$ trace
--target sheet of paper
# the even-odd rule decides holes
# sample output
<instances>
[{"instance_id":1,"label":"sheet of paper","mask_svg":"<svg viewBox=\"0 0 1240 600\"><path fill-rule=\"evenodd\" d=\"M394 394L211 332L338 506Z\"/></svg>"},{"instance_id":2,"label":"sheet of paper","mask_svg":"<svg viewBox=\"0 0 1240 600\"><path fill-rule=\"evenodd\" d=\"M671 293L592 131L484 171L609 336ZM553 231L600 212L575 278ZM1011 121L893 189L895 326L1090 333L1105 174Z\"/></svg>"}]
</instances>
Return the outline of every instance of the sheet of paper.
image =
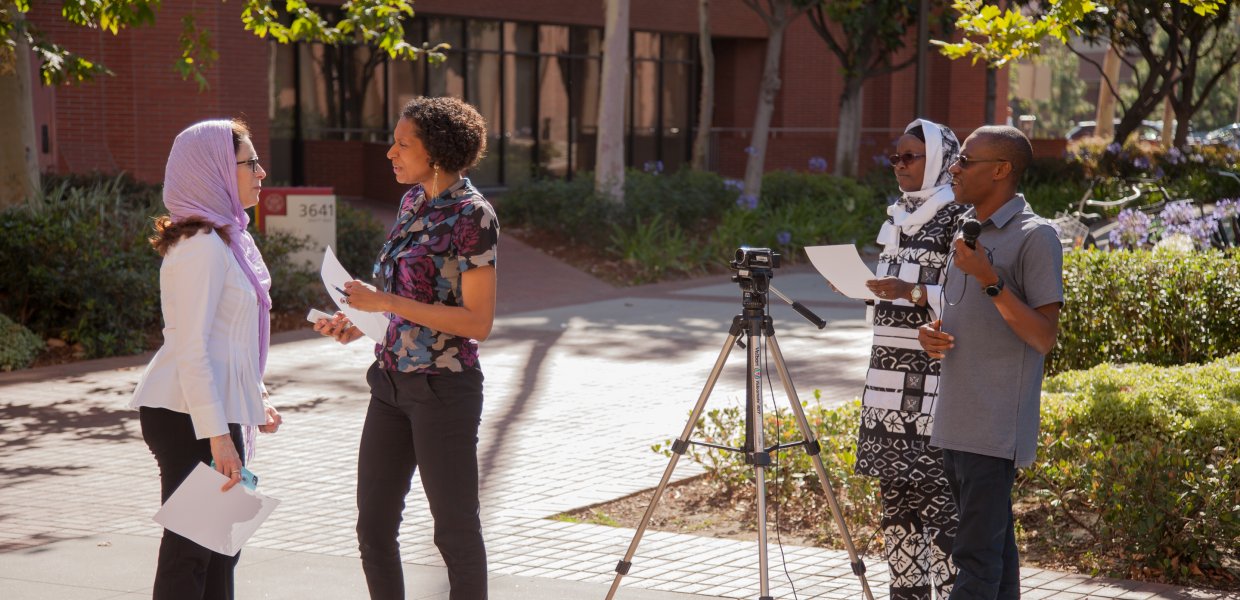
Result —
<instances>
[{"instance_id":1,"label":"sheet of paper","mask_svg":"<svg viewBox=\"0 0 1240 600\"><path fill-rule=\"evenodd\" d=\"M854 245L850 244L815 246L805 248L813 266L841 293L848 297L861 300L877 300L876 296L865 286L865 282L877 277L861 259Z\"/></svg>"},{"instance_id":2,"label":"sheet of paper","mask_svg":"<svg viewBox=\"0 0 1240 600\"><path fill-rule=\"evenodd\" d=\"M352 323L356 326L368 337L375 342L382 343L387 331L389 320L385 313L376 313L360 311L340 302L342 294L334 288L343 288L345 283L354 279L340 263L329 246L325 251L321 269L321 277L329 296Z\"/></svg>"},{"instance_id":3,"label":"sheet of paper","mask_svg":"<svg viewBox=\"0 0 1240 600\"><path fill-rule=\"evenodd\" d=\"M276 507L280 501L237 484L227 492L219 491L229 478L200 462L156 514L153 520L166 528L220 554L234 556Z\"/></svg>"}]
</instances>

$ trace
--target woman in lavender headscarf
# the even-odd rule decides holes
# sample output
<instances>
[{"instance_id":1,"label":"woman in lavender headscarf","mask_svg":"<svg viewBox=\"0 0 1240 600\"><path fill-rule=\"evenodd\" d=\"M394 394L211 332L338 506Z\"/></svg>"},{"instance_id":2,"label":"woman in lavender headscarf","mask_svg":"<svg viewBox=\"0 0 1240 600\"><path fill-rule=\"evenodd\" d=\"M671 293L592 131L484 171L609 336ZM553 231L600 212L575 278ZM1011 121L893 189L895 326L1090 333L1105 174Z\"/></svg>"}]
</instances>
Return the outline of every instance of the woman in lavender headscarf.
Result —
<instances>
[{"instance_id":1,"label":"woman in lavender headscarf","mask_svg":"<svg viewBox=\"0 0 1240 600\"><path fill-rule=\"evenodd\" d=\"M883 510L881 524L891 577L890 594L891 600L930 600L933 591L939 599L947 598L957 574L949 556L957 526L956 506L949 489L940 450L928 446L938 385L939 361L928 357L917 341L918 326L938 318L949 247L958 217L968 206L955 204L948 169L959 155L959 143L950 128L920 118L909 124L890 158L902 195L887 211L890 217L882 227L877 240L882 247L875 278L866 284L879 300L875 308L872 355L863 393L856 468L858 473L879 478Z\"/></svg>"},{"instance_id":2,"label":"woman in lavender headscarf","mask_svg":"<svg viewBox=\"0 0 1240 600\"><path fill-rule=\"evenodd\" d=\"M139 409L142 434L160 469L162 501L166 501L198 463L213 464L214 469L230 479L222 487L226 492L241 480L242 457L253 451L253 430L274 434L282 422L279 414L269 403L263 379L269 341L270 275L246 227L250 220L244 209L255 205L265 176L245 124L235 120L212 120L194 124L176 137L166 166L163 199L170 214L157 218L151 244L162 257L160 281L164 344L152 360L139 383L130 406ZM216 553L166 529L160 546L153 599L232 599L233 571L238 558Z\"/></svg>"}]
</instances>

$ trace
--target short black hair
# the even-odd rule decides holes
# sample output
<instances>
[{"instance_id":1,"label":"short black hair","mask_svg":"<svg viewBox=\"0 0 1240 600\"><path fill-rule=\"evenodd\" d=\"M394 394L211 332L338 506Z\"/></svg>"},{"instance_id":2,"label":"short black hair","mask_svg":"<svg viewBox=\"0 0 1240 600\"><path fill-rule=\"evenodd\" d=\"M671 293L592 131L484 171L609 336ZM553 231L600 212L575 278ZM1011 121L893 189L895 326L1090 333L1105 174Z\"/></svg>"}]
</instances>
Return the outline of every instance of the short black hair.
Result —
<instances>
[{"instance_id":1,"label":"short black hair","mask_svg":"<svg viewBox=\"0 0 1240 600\"><path fill-rule=\"evenodd\" d=\"M980 127L972 133L970 137L983 136L992 141L998 150L999 157L1008 161L1012 164L1014 180L1018 182L1033 160L1033 153L1031 144L1027 137L1017 128L1005 125L990 125Z\"/></svg>"},{"instance_id":2,"label":"short black hair","mask_svg":"<svg viewBox=\"0 0 1240 600\"><path fill-rule=\"evenodd\" d=\"M406 104L401 110L400 117L408 119L414 124L417 136L426 149L433 165L449 172L458 172L473 167L485 154L487 138L485 119L470 105L454 97L417 97Z\"/></svg>"}]
</instances>

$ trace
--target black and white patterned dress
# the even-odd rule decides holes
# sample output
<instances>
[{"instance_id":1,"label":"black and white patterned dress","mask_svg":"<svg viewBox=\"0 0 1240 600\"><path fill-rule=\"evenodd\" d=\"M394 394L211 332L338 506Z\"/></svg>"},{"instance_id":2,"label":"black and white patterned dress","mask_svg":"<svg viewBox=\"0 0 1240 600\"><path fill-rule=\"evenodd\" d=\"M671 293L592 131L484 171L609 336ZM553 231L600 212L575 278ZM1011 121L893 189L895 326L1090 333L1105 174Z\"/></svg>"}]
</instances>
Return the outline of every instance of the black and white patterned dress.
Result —
<instances>
[{"instance_id":1,"label":"black and white patterned dress","mask_svg":"<svg viewBox=\"0 0 1240 600\"><path fill-rule=\"evenodd\" d=\"M956 576L949 557L957 521L956 506L949 490L940 452L928 446L939 373L939 361L928 356L917 341L917 328L937 317L945 268L958 217L968 206L947 203L913 235L901 233L897 253L881 255L875 274L895 276L905 281L926 284L927 306L918 306L904 299L877 302L874 315L874 339L863 397L856 472L879 478L883 497L882 527L891 577L892 600L930 600L932 586L945 599ZM908 206L910 213L918 206Z\"/></svg>"}]
</instances>

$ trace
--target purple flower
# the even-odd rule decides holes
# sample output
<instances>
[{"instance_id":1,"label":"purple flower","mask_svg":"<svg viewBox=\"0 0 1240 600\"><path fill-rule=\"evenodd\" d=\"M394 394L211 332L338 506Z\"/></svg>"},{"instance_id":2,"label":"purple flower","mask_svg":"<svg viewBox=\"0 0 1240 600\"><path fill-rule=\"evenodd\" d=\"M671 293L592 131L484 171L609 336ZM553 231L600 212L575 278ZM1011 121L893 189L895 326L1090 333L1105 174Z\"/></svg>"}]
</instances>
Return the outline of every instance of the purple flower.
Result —
<instances>
[{"instance_id":1,"label":"purple flower","mask_svg":"<svg viewBox=\"0 0 1240 600\"><path fill-rule=\"evenodd\" d=\"M739 192L744 190L744 184L742 180L728 178L723 180L723 184L725 189Z\"/></svg>"},{"instance_id":2,"label":"purple flower","mask_svg":"<svg viewBox=\"0 0 1240 600\"><path fill-rule=\"evenodd\" d=\"M777 235L777 241L779 245L783 246L787 246L791 242L792 238L791 232L787 231L780 231Z\"/></svg>"},{"instance_id":3,"label":"purple flower","mask_svg":"<svg viewBox=\"0 0 1240 600\"><path fill-rule=\"evenodd\" d=\"M892 164L888 156L881 154L875 155L872 158L876 165L884 168L888 168L892 166Z\"/></svg>"},{"instance_id":4,"label":"purple flower","mask_svg":"<svg viewBox=\"0 0 1240 600\"><path fill-rule=\"evenodd\" d=\"M1164 238L1177 234L1183 234L1192 239L1199 249L1205 250L1211 248L1213 236L1218 229L1218 223L1213 216L1204 218L1193 218L1185 223L1168 225L1163 232Z\"/></svg>"},{"instance_id":5,"label":"purple flower","mask_svg":"<svg viewBox=\"0 0 1240 600\"><path fill-rule=\"evenodd\" d=\"M1113 142L1107 145L1104 151L1109 154L1118 154L1122 151L1122 147L1119 143Z\"/></svg>"},{"instance_id":6,"label":"purple flower","mask_svg":"<svg viewBox=\"0 0 1240 600\"><path fill-rule=\"evenodd\" d=\"M1234 218L1240 215L1240 201L1234 198L1225 198L1217 201L1214 210L1214 215L1216 219Z\"/></svg>"},{"instance_id":7,"label":"purple flower","mask_svg":"<svg viewBox=\"0 0 1240 600\"><path fill-rule=\"evenodd\" d=\"M1149 228L1151 220L1149 216L1135 209L1124 209L1117 217L1117 227L1110 232L1109 241L1112 249L1135 249L1143 246L1149 239Z\"/></svg>"},{"instance_id":8,"label":"purple flower","mask_svg":"<svg viewBox=\"0 0 1240 600\"><path fill-rule=\"evenodd\" d=\"M1178 201L1167 204L1159 214L1160 219L1167 227L1186 225L1198 217L1197 211L1190 201Z\"/></svg>"},{"instance_id":9,"label":"purple flower","mask_svg":"<svg viewBox=\"0 0 1240 600\"><path fill-rule=\"evenodd\" d=\"M1166 158L1167 162L1173 165L1178 165L1184 163L1186 160L1185 156L1182 151L1177 148L1173 147L1166 153Z\"/></svg>"},{"instance_id":10,"label":"purple flower","mask_svg":"<svg viewBox=\"0 0 1240 600\"><path fill-rule=\"evenodd\" d=\"M1140 170L1148 170L1150 166L1150 162L1145 156L1140 156L1134 159L1132 163L1134 167Z\"/></svg>"},{"instance_id":11,"label":"purple flower","mask_svg":"<svg viewBox=\"0 0 1240 600\"><path fill-rule=\"evenodd\" d=\"M747 146L744 150L745 153L750 156L755 156L758 154L758 150L753 146Z\"/></svg>"},{"instance_id":12,"label":"purple flower","mask_svg":"<svg viewBox=\"0 0 1240 600\"><path fill-rule=\"evenodd\" d=\"M660 160L655 161L648 161L644 163L643 168L645 172L657 175L663 172L664 168L664 163Z\"/></svg>"},{"instance_id":13,"label":"purple flower","mask_svg":"<svg viewBox=\"0 0 1240 600\"><path fill-rule=\"evenodd\" d=\"M824 172L827 170L828 166L826 159L820 156L814 156L809 159L808 163L808 167L811 172Z\"/></svg>"},{"instance_id":14,"label":"purple flower","mask_svg":"<svg viewBox=\"0 0 1240 600\"><path fill-rule=\"evenodd\" d=\"M737 206L749 210L753 210L757 208L758 202L758 196L751 194L741 194L736 201Z\"/></svg>"}]
</instances>

